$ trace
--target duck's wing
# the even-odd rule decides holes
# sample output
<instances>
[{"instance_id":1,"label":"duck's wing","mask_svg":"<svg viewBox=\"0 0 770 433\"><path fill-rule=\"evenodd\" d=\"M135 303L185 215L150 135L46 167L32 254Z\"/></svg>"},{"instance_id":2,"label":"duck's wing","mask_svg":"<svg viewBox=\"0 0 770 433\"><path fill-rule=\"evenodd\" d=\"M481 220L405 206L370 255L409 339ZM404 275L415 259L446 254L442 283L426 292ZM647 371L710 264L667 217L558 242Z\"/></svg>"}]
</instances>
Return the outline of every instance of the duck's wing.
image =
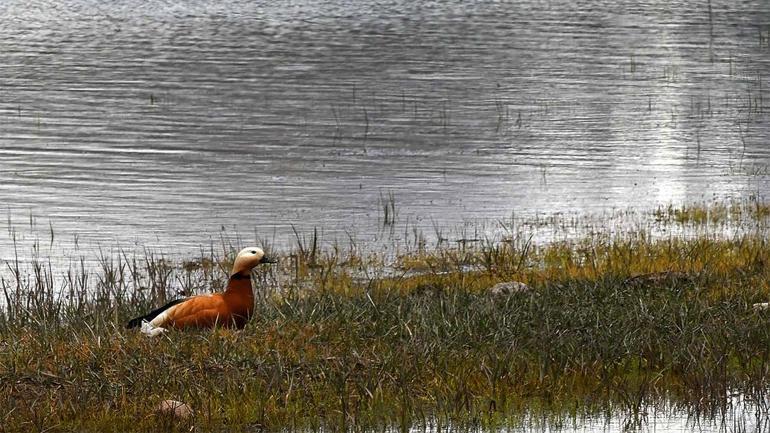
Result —
<instances>
[{"instance_id":1,"label":"duck's wing","mask_svg":"<svg viewBox=\"0 0 770 433\"><path fill-rule=\"evenodd\" d=\"M127 325L127 328L131 328L140 327L143 321L149 322L165 311L176 305L185 302L191 298L180 298L172 301L161 307L154 310L143 316L137 317L130 320Z\"/></svg>"},{"instance_id":2,"label":"duck's wing","mask_svg":"<svg viewBox=\"0 0 770 433\"><path fill-rule=\"evenodd\" d=\"M229 326L232 313L221 294L214 294L212 295L203 295L190 298L184 302L174 306L162 313L152 320L151 324L155 326L168 326L180 329L190 327L206 328L220 325Z\"/></svg>"}]
</instances>

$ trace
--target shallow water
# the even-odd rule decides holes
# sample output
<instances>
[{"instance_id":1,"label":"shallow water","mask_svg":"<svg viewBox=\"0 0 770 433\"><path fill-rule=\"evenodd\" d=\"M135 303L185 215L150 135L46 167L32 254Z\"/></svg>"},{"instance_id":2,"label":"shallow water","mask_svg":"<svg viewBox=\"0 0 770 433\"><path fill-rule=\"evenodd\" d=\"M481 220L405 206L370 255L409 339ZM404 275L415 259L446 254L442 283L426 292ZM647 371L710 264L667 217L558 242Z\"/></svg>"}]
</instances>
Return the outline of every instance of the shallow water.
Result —
<instances>
[{"instance_id":1,"label":"shallow water","mask_svg":"<svg viewBox=\"0 0 770 433\"><path fill-rule=\"evenodd\" d=\"M770 429L770 418L768 412L767 399L763 398L758 401L736 394L726 397L724 406L708 410L692 408L688 410L678 409L666 404L656 404L643 406L639 412L623 411L616 407L607 407L604 414L596 416L567 415L563 417L535 415L524 416L516 427L500 428L494 431L533 433L606 433L625 432L648 433L722 433L765 432ZM435 421L428 421L423 425L411 426L410 433L437 433L443 431L458 431L464 428L442 425Z\"/></svg>"},{"instance_id":2,"label":"shallow water","mask_svg":"<svg viewBox=\"0 0 770 433\"><path fill-rule=\"evenodd\" d=\"M0 258L12 257L14 236L22 246L38 239L48 255L75 245L86 252L102 247L151 247L182 256L222 236L265 237L282 246L292 241L292 223L301 231L322 226L326 238L373 240L382 222L381 197L393 192L399 221L426 228L517 215L560 212L599 212L615 208L651 208L661 204L767 195L770 154L770 8L764 0L692 2L647 1L499 2L254 1L4 0L0 8L0 200L9 217L0 219Z\"/></svg>"}]
</instances>

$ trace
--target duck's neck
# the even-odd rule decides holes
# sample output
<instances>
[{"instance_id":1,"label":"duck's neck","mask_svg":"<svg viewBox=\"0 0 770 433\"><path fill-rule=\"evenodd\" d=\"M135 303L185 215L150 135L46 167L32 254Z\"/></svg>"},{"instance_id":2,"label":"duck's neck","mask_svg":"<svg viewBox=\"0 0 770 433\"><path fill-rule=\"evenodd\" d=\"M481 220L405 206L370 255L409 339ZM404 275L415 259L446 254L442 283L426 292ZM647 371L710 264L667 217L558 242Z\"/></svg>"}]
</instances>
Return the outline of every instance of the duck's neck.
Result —
<instances>
[{"instance_id":1,"label":"duck's neck","mask_svg":"<svg viewBox=\"0 0 770 433\"><path fill-rule=\"evenodd\" d=\"M242 299L253 299L253 295L250 274L234 273L230 278L227 284L224 294L225 296L241 298Z\"/></svg>"}]
</instances>

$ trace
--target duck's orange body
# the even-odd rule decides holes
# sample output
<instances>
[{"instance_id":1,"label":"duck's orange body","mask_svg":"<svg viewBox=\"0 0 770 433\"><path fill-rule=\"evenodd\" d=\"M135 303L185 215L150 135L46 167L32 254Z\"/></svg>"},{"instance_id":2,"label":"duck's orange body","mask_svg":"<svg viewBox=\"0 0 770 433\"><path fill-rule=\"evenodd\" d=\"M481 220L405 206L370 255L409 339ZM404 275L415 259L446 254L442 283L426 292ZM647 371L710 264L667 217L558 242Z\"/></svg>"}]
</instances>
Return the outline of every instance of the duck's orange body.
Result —
<instances>
[{"instance_id":1,"label":"duck's orange body","mask_svg":"<svg viewBox=\"0 0 770 433\"><path fill-rule=\"evenodd\" d=\"M187 328L209 328L217 326L243 328L249 320L253 312L254 304L254 295L252 289L250 275L251 269L258 264L275 262L265 257L261 249L257 248L246 248L240 252L236 258L230 278L224 292L207 295L199 295L174 301L145 315L131 320L128 324L129 328L141 326L143 332L149 335L156 335L170 328L182 329Z\"/></svg>"},{"instance_id":2,"label":"duck's orange body","mask_svg":"<svg viewBox=\"0 0 770 433\"><path fill-rule=\"evenodd\" d=\"M208 295L195 296L171 307L165 311L164 323L157 325L165 327L171 327L179 329L189 327L207 328L217 326L243 328L252 315L254 299L250 279L246 278L235 279L231 278L225 292Z\"/></svg>"}]
</instances>

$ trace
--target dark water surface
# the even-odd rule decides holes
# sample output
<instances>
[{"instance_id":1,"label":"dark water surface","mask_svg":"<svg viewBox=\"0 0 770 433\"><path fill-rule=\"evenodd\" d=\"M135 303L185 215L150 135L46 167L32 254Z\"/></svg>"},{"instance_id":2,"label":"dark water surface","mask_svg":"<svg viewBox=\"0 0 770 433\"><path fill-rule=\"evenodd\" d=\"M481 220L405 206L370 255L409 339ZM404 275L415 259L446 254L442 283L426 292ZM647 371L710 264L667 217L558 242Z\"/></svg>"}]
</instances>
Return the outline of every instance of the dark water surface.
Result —
<instances>
[{"instance_id":1,"label":"dark water surface","mask_svg":"<svg viewBox=\"0 0 770 433\"><path fill-rule=\"evenodd\" d=\"M289 243L292 223L302 230L321 226L329 238L351 233L364 242L374 237L381 223L380 196L394 193L400 223L409 220L426 227L540 212L598 212L614 208L650 208L663 204L765 195L770 187L770 5L765 0L508 2L312 1L191 0L187 1L89 0L2 0L0 10L0 200L9 217L0 219L0 258L13 255L12 241L48 243L52 228L59 247L149 246L185 255L225 231L272 237L279 244Z\"/></svg>"}]
</instances>

